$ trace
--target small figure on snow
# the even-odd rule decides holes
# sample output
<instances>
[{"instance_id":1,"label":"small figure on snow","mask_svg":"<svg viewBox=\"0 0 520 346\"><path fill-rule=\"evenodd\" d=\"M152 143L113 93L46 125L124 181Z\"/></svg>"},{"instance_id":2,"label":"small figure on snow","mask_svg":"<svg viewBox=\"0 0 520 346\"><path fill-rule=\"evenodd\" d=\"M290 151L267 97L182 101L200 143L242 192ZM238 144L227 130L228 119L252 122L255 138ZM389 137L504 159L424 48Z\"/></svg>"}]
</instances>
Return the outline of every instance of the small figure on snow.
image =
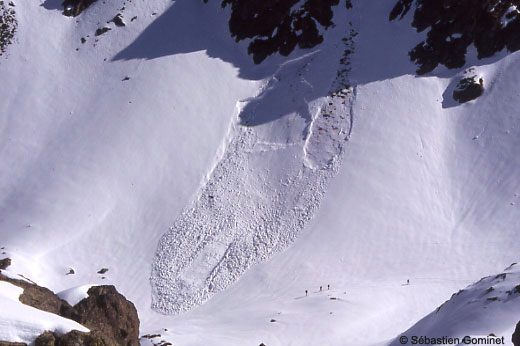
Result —
<instances>
[{"instance_id":1,"label":"small figure on snow","mask_svg":"<svg viewBox=\"0 0 520 346\"><path fill-rule=\"evenodd\" d=\"M305 290L305 295L308 296L308 290Z\"/></svg>"},{"instance_id":2,"label":"small figure on snow","mask_svg":"<svg viewBox=\"0 0 520 346\"><path fill-rule=\"evenodd\" d=\"M408 278L407 280L407 285L411 284L410 283L410 280Z\"/></svg>"},{"instance_id":3,"label":"small figure on snow","mask_svg":"<svg viewBox=\"0 0 520 346\"><path fill-rule=\"evenodd\" d=\"M320 293L322 290L322 286L320 286Z\"/></svg>"},{"instance_id":4,"label":"small figure on snow","mask_svg":"<svg viewBox=\"0 0 520 346\"><path fill-rule=\"evenodd\" d=\"M330 290L330 284L327 285L328 290Z\"/></svg>"}]
</instances>

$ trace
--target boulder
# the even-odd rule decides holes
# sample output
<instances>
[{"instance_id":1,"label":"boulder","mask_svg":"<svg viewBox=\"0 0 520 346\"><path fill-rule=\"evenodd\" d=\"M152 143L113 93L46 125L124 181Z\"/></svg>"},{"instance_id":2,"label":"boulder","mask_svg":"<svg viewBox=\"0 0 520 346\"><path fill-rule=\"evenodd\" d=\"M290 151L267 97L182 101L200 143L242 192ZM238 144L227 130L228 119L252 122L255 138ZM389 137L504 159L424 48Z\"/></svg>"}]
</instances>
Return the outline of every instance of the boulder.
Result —
<instances>
[{"instance_id":1,"label":"boulder","mask_svg":"<svg viewBox=\"0 0 520 346\"><path fill-rule=\"evenodd\" d=\"M107 344L111 344L125 346L139 346L139 320L135 306L116 290L114 286L110 285L106 286L95 286L90 288L87 293L89 297L82 300L73 307L75 313L73 319L93 331L99 332L103 339Z\"/></svg>"},{"instance_id":2,"label":"boulder","mask_svg":"<svg viewBox=\"0 0 520 346\"><path fill-rule=\"evenodd\" d=\"M475 99L482 95L484 91L483 79L481 78L477 81L475 76L469 77L461 79L456 88L453 92L453 98L460 103L465 103Z\"/></svg>"},{"instance_id":3,"label":"boulder","mask_svg":"<svg viewBox=\"0 0 520 346\"><path fill-rule=\"evenodd\" d=\"M44 332L44 333L37 337L34 343L34 346L54 346L56 342L56 338L54 334L48 331Z\"/></svg>"},{"instance_id":4,"label":"boulder","mask_svg":"<svg viewBox=\"0 0 520 346\"><path fill-rule=\"evenodd\" d=\"M7 269L11 264L11 259L9 258L5 258L1 260L0 261L0 269L3 270Z\"/></svg>"}]
</instances>

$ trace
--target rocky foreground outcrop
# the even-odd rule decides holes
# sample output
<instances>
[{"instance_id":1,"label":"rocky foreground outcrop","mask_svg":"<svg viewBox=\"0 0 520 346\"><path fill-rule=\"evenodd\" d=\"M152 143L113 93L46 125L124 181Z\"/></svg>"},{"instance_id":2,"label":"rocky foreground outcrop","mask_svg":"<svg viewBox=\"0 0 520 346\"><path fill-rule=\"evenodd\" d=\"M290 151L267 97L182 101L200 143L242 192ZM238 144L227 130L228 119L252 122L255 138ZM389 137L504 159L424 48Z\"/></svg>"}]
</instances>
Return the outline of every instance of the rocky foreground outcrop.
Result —
<instances>
[{"instance_id":1,"label":"rocky foreground outcrop","mask_svg":"<svg viewBox=\"0 0 520 346\"><path fill-rule=\"evenodd\" d=\"M35 340L35 346L139 346L139 321L137 311L134 305L118 292L115 287L111 285L91 287L87 292L88 297L73 306L60 298L48 289L27 281L8 278L0 273L0 281L5 281L24 289L23 293L19 299L22 303L75 321L90 329L91 333L84 333L77 331L72 331L64 335L58 336L49 331L41 335ZM14 345L19 346L24 344L7 343L0 341L0 346Z\"/></svg>"},{"instance_id":2,"label":"rocky foreground outcrop","mask_svg":"<svg viewBox=\"0 0 520 346\"><path fill-rule=\"evenodd\" d=\"M114 286L93 286L87 292L89 296L81 301L73 307L74 314L72 319L92 330L100 333L108 345L139 346L139 319L134 305L117 292Z\"/></svg>"}]
</instances>

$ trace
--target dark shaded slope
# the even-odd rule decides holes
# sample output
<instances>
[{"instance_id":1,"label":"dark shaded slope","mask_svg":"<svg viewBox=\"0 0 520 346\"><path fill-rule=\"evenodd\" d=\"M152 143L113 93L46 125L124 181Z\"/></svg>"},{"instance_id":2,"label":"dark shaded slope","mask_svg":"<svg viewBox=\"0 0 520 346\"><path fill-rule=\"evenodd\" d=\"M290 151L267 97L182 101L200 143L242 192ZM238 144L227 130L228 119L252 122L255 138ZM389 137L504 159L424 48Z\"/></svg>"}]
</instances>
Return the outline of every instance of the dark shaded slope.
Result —
<instances>
[{"instance_id":1,"label":"dark shaded slope","mask_svg":"<svg viewBox=\"0 0 520 346\"><path fill-rule=\"evenodd\" d=\"M415 9L412 25L420 32L428 30L427 39L420 43L409 52L410 59L419 66L417 74L424 74L430 72L440 64L444 65L449 68L459 68L465 64L467 49L473 43L478 51L478 59L490 57L505 48L512 52L520 49L520 20L519 11L515 8L520 6L520 0L458 0L454 1L444 0L415 0ZM398 17L402 18L411 10L414 0L399 0L390 14L390 21Z\"/></svg>"}]
</instances>

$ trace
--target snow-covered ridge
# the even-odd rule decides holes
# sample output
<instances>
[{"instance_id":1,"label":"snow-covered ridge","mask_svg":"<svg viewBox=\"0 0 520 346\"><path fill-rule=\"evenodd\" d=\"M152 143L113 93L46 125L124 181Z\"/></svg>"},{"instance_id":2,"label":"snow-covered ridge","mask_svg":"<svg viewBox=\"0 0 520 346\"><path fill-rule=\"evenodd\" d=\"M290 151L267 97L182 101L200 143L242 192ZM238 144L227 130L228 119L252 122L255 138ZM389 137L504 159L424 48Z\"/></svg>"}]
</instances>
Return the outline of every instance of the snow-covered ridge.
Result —
<instances>
[{"instance_id":1,"label":"snow-covered ridge","mask_svg":"<svg viewBox=\"0 0 520 346\"><path fill-rule=\"evenodd\" d=\"M519 320L518 311L520 307L520 270L515 262L502 273L486 277L454 294L450 299L441 305L435 310L397 338L389 345L394 346L405 344L416 344L420 337L430 339L439 344L438 340L448 339L459 340L459 342L451 342L451 344L477 344L480 338L480 344L503 344L510 341L512 332ZM404 336L408 338L408 342L402 342ZM493 341L488 339L498 339Z\"/></svg>"}]
</instances>

